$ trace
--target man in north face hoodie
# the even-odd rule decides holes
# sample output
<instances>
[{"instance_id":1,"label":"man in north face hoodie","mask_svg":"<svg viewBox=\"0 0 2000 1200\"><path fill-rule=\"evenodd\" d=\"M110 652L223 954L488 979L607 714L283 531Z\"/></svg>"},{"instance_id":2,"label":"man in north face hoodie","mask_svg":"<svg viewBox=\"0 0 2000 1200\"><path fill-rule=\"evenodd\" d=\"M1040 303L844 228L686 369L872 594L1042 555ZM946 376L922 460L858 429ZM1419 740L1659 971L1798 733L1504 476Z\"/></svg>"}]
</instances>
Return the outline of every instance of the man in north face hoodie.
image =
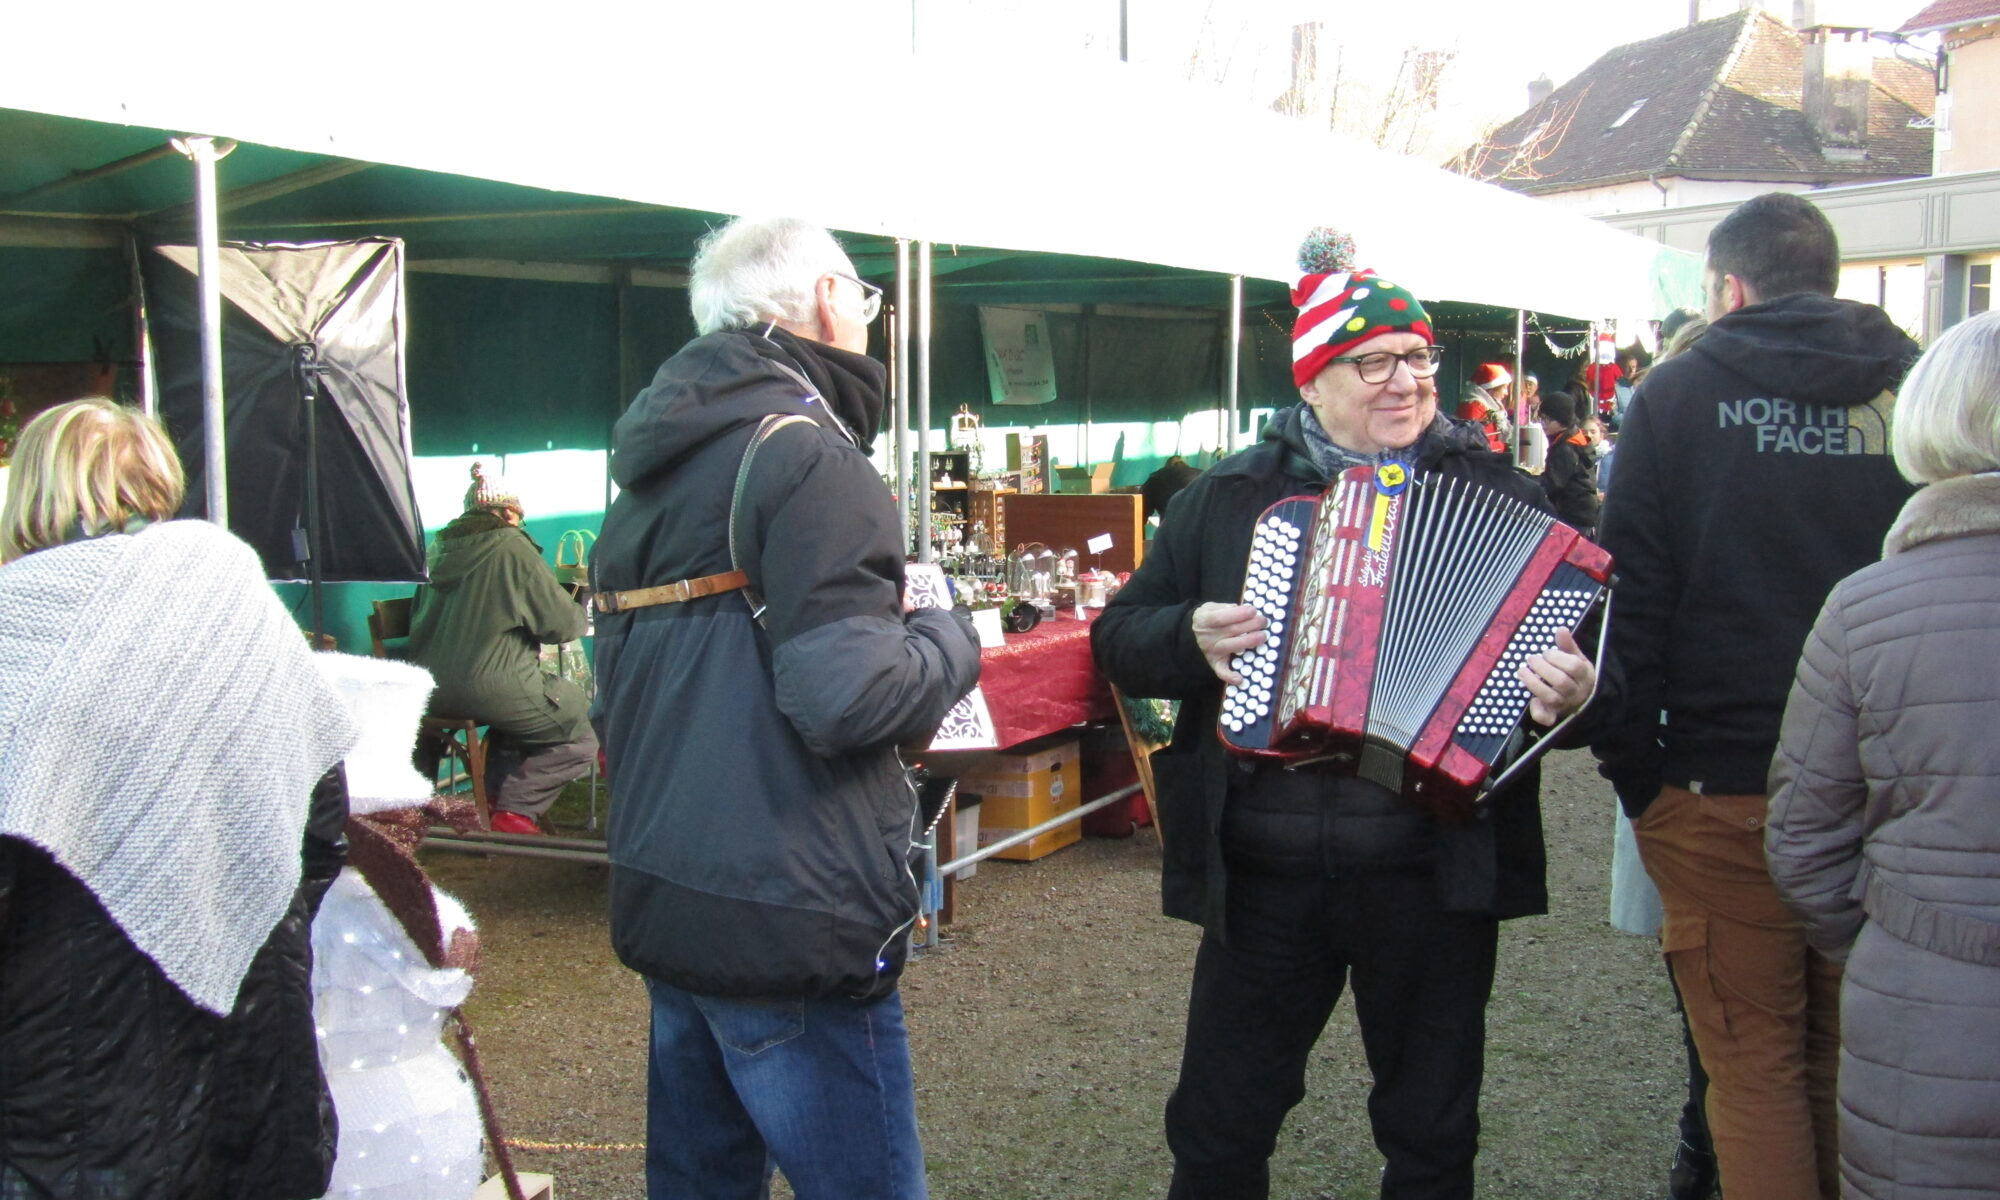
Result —
<instances>
[{"instance_id":1,"label":"man in north face hoodie","mask_svg":"<svg viewBox=\"0 0 2000 1200\"><path fill-rule=\"evenodd\" d=\"M1741 205L1710 234L1704 279L1710 328L1689 351L1654 367L1635 394L1620 443L1619 468L1602 513L1600 540L1618 562L1605 712L1592 739L1604 775L1614 783L1665 907L1663 941L1710 1084L1708 1108L1724 1194L1782 1200L1836 1196L1834 1114L1839 966L1810 950L1766 873L1762 852L1766 781L1788 689L1806 636L1832 584L1877 558L1884 534L1910 492L1888 454L1894 391L1919 349L1878 307L1833 298L1840 266L1836 238L1823 213L1800 197L1773 192Z\"/></svg>"}]
</instances>

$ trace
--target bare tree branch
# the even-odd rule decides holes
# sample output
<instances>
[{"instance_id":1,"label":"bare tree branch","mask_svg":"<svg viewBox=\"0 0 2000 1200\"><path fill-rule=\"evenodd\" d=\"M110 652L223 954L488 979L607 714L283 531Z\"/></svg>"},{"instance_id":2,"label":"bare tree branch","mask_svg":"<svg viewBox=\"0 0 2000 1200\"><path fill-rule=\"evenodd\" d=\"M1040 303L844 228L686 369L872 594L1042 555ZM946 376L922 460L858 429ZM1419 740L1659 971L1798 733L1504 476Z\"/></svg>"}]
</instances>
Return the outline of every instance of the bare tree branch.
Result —
<instances>
[{"instance_id":1,"label":"bare tree branch","mask_svg":"<svg viewBox=\"0 0 2000 1200\"><path fill-rule=\"evenodd\" d=\"M1489 130L1473 144L1444 164L1447 170L1484 181L1528 182L1544 178L1540 166L1562 143L1588 91L1587 87L1571 98L1561 102L1545 101L1539 117L1522 136L1507 141L1497 138L1498 127Z\"/></svg>"}]
</instances>

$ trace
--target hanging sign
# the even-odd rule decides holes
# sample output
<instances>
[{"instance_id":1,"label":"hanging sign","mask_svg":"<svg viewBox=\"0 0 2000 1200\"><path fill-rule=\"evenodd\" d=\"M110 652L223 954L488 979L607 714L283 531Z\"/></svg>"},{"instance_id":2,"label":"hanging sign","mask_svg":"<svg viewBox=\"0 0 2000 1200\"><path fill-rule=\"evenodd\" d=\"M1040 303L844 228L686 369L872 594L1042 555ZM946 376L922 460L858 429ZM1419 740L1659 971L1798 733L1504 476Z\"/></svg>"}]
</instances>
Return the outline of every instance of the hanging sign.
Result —
<instances>
[{"instance_id":1,"label":"hanging sign","mask_svg":"<svg viewBox=\"0 0 2000 1200\"><path fill-rule=\"evenodd\" d=\"M988 380L992 401L997 404L1046 404L1058 398L1046 320L1043 313L1019 309L980 307L979 314L985 344Z\"/></svg>"}]
</instances>

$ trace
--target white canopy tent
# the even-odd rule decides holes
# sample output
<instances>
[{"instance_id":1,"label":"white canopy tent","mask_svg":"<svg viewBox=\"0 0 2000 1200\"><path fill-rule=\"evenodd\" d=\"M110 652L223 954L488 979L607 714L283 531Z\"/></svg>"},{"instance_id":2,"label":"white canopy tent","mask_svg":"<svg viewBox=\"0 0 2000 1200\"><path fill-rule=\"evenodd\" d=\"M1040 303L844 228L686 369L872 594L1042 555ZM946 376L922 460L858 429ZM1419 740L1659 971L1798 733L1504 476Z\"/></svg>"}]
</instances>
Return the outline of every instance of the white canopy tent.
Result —
<instances>
[{"instance_id":1,"label":"white canopy tent","mask_svg":"<svg viewBox=\"0 0 2000 1200\"><path fill-rule=\"evenodd\" d=\"M0 106L107 122L204 132L278 147L666 206L722 212L787 211L841 229L926 242L1091 255L1288 282L1302 231L1328 223L1354 234L1363 259L1422 296L1594 319L1663 316L1654 283L1661 246L1499 189L1222 101L1215 92L1110 62L1028 63L909 53L913 5L880 0L826 7L780 0L721 13L697 6L576 3L542 11L541 24L468 19L462 8L364 3L328 11L194 1L185 5L34 6L10 18L17 53L0 77Z\"/></svg>"}]
</instances>

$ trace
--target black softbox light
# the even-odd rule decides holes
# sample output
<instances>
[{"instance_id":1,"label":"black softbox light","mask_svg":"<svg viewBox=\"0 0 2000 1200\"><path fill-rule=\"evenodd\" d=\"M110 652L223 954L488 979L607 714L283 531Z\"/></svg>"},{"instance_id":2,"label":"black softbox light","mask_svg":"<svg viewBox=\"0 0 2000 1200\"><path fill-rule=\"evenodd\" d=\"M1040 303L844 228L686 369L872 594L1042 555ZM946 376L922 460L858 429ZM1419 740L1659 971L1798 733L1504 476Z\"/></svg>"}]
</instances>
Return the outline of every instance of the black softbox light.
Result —
<instances>
[{"instance_id":1,"label":"black softbox light","mask_svg":"<svg viewBox=\"0 0 2000 1200\"><path fill-rule=\"evenodd\" d=\"M410 476L408 411L404 395L403 245L391 238L309 244L225 243L219 248L229 529L257 549L269 578L350 581L421 580L424 576L422 533ZM160 245L143 255L143 274L163 418L174 437L189 477L184 515L204 515L203 395L195 247ZM321 534L310 539L319 570L308 571L308 458L316 462ZM313 366L306 388L317 392L310 431L302 395L300 363Z\"/></svg>"}]
</instances>

